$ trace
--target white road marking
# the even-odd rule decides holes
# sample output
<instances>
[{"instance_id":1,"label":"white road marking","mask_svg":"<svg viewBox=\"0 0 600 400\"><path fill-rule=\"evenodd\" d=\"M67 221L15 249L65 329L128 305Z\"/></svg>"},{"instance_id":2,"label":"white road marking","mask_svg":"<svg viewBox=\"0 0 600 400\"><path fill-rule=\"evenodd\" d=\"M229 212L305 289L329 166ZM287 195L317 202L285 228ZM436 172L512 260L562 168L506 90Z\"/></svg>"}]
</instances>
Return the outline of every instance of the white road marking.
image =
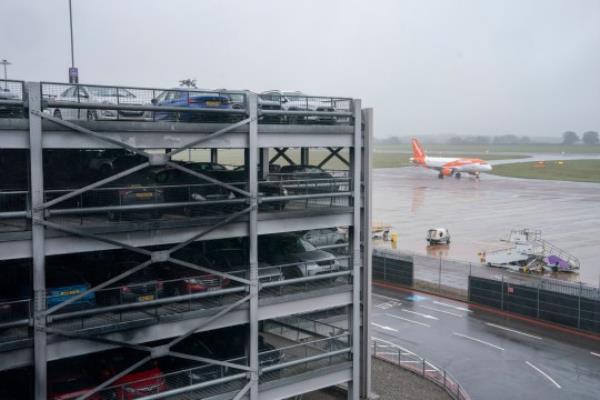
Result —
<instances>
[{"instance_id":1,"label":"white road marking","mask_svg":"<svg viewBox=\"0 0 600 400\"><path fill-rule=\"evenodd\" d=\"M389 317L390 317L401 320L411 323L416 324L430 328L430 325L417 321L412 320L408 319L398 316L392 314L386 313L385 315Z\"/></svg>"},{"instance_id":2,"label":"white road marking","mask_svg":"<svg viewBox=\"0 0 600 400\"><path fill-rule=\"evenodd\" d=\"M383 330L391 331L396 332L398 332L399 331L395 329L388 326L384 326L373 322L371 324L374 326Z\"/></svg>"},{"instance_id":3,"label":"white road marking","mask_svg":"<svg viewBox=\"0 0 600 400\"><path fill-rule=\"evenodd\" d=\"M396 306L401 306L402 304L398 302L392 301L388 301L390 302L380 303L375 306L375 307L382 310L386 310L392 308Z\"/></svg>"},{"instance_id":4,"label":"white road marking","mask_svg":"<svg viewBox=\"0 0 600 400\"><path fill-rule=\"evenodd\" d=\"M436 317L428 314L425 314L410 310L404 309L400 310L402 311L416 315L420 316L427 319L438 320L440 319Z\"/></svg>"},{"instance_id":5,"label":"white road marking","mask_svg":"<svg viewBox=\"0 0 600 400\"><path fill-rule=\"evenodd\" d=\"M552 383L559 389L561 389L561 386L553 379L546 373L528 361L526 361L526 364L538 372Z\"/></svg>"},{"instance_id":6,"label":"white road marking","mask_svg":"<svg viewBox=\"0 0 600 400\"><path fill-rule=\"evenodd\" d=\"M458 310L467 312L471 312L473 311L465 307L461 307L450 304L437 301L433 301L434 304L440 305L446 307L452 308Z\"/></svg>"},{"instance_id":7,"label":"white road marking","mask_svg":"<svg viewBox=\"0 0 600 400\"><path fill-rule=\"evenodd\" d=\"M489 346L501 351L504 351L504 348L501 347L488 342L459 333L455 332L453 332L453 335L457 336L470 340Z\"/></svg>"},{"instance_id":8,"label":"white road marking","mask_svg":"<svg viewBox=\"0 0 600 400\"><path fill-rule=\"evenodd\" d=\"M600 357L600 354L599 353L591 352L589 353L592 355L598 357Z\"/></svg>"},{"instance_id":9,"label":"white road marking","mask_svg":"<svg viewBox=\"0 0 600 400\"><path fill-rule=\"evenodd\" d=\"M420 306L418 307L423 308L429 310L446 314L461 318L464 316L460 314L459 314L449 311L438 309L433 307L425 306Z\"/></svg>"},{"instance_id":10,"label":"white road marking","mask_svg":"<svg viewBox=\"0 0 600 400\"><path fill-rule=\"evenodd\" d=\"M486 323L488 326L507 331L522 335L528 337L538 340L543 340L542 337L537 336L520 331L499 325L491 323Z\"/></svg>"},{"instance_id":11,"label":"white road marking","mask_svg":"<svg viewBox=\"0 0 600 400\"><path fill-rule=\"evenodd\" d=\"M378 294L374 294L372 295L378 297L392 301L398 302L398 303L402 304L399 299L393 298L391 297Z\"/></svg>"}]
</instances>

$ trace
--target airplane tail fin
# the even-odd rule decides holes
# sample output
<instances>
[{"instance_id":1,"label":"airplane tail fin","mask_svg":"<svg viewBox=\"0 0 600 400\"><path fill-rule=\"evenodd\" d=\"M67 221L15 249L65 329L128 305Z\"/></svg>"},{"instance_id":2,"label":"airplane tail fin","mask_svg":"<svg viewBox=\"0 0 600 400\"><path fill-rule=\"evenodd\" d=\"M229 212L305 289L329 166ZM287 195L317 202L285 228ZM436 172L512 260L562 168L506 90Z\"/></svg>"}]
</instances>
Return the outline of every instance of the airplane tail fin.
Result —
<instances>
[{"instance_id":1,"label":"airplane tail fin","mask_svg":"<svg viewBox=\"0 0 600 400\"><path fill-rule=\"evenodd\" d=\"M424 164L425 162L426 154L418 140L415 138L412 139L412 144L413 156L411 159L412 162L418 164Z\"/></svg>"}]
</instances>

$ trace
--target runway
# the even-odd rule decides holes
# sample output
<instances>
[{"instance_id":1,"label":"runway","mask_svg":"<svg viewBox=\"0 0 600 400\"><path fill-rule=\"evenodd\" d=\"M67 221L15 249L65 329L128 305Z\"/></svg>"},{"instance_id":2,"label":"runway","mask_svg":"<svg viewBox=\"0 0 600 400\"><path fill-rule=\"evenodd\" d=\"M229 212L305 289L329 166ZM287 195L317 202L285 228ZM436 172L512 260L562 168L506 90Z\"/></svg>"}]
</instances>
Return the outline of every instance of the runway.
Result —
<instances>
[{"instance_id":1,"label":"runway","mask_svg":"<svg viewBox=\"0 0 600 400\"><path fill-rule=\"evenodd\" d=\"M437 366L447 370L467 391L473 399L499 400L520 399L597 399L600 392L600 341L594 341L516 321L470 307L466 304L434 296L416 293L391 291L375 288L372 305L372 336L398 345L423 357Z\"/></svg>"},{"instance_id":2,"label":"runway","mask_svg":"<svg viewBox=\"0 0 600 400\"><path fill-rule=\"evenodd\" d=\"M438 180L436 172L417 167L374 169L373 221L391 225L398 234L398 249L406 252L474 262L475 266L479 265L478 252L507 247L500 239L507 237L511 229L528 227L542 230L542 238L578 257L581 262L580 274L553 274L554 278L583 281L598 287L600 279L600 264L597 259L600 246L600 184L590 183L515 179L485 174L478 180L469 177L458 180L453 178ZM452 237L452 245L428 247L425 239L426 231L434 227L444 227L449 229ZM374 245L389 247L389 242Z\"/></svg>"}]
</instances>

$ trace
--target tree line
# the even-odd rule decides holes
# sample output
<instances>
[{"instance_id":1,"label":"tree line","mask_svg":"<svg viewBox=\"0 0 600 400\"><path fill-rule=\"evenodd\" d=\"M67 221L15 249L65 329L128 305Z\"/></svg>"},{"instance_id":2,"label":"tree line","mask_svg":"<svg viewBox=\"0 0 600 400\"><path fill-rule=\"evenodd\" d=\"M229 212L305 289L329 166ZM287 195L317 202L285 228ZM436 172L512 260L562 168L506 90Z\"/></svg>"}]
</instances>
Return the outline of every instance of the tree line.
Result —
<instances>
[{"instance_id":1,"label":"tree line","mask_svg":"<svg viewBox=\"0 0 600 400\"><path fill-rule=\"evenodd\" d=\"M563 144L572 145L576 144L580 142L586 145L596 145L600 144L600 140L598 132L594 131L590 131L584 132L581 137L575 132L571 131L567 131L563 133Z\"/></svg>"}]
</instances>

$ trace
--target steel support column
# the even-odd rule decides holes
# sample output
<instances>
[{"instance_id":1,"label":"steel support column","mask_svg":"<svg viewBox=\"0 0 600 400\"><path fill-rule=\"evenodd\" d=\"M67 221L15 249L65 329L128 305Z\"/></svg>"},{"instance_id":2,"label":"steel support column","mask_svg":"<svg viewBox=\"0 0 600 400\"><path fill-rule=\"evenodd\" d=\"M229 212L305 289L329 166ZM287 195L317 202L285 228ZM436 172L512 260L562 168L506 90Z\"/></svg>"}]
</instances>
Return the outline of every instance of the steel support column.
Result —
<instances>
[{"instance_id":1,"label":"steel support column","mask_svg":"<svg viewBox=\"0 0 600 400\"><path fill-rule=\"evenodd\" d=\"M34 391L36 400L45 400L47 396L47 335L45 331L46 323L45 253L44 235L45 229L44 225L33 223L32 228L33 289L34 305L34 317L33 321L34 329ZM35 112L41 112L41 84L37 82L29 82L27 86L28 92L30 141L29 146L30 152L31 218L35 220L44 220L44 210L42 206L44 202L43 181L42 128L42 118Z\"/></svg>"},{"instance_id":2,"label":"steel support column","mask_svg":"<svg viewBox=\"0 0 600 400\"><path fill-rule=\"evenodd\" d=\"M248 109L251 120L249 125L248 156L247 160L248 164L248 177L250 197L250 204L251 208L249 216L248 232L249 242L250 286L249 319L249 327L250 331L249 340L250 392L250 400L258 400L259 396L258 384L259 382L259 347L258 332L259 328L258 303L259 286L258 275L258 170L258 126L257 122L258 104L258 98L256 94L252 93L248 93Z\"/></svg>"},{"instance_id":3,"label":"steel support column","mask_svg":"<svg viewBox=\"0 0 600 400\"><path fill-rule=\"evenodd\" d=\"M260 169L261 175L261 180L267 180L270 171L269 152L269 148L260 148L260 159L261 171Z\"/></svg>"},{"instance_id":4,"label":"steel support column","mask_svg":"<svg viewBox=\"0 0 600 400\"><path fill-rule=\"evenodd\" d=\"M304 147L300 149L300 164L303 165L309 165L309 148L305 147Z\"/></svg>"},{"instance_id":5,"label":"steel support column","mask_svg":"<svg viewBox=\"0 0 600 400\"><path fill-rule=\"evenodd\" d=\"M361 325L360 321L361 315L360 301L361 283L361 200L362 193L361 182L361 169L362 163L361 159L362 147L362 129L361 100L353 100L354 132L353 146L351 152L351 167L353 195L353 222L351 243L352 249L352 266L353 270L351 330L352 334L352 380L349 386L348 399L355 400L359 400L359 394L361 359L360 333Z\"/></svg>"},{"instance_id":6,"label":"steel support column","mask_svg":"<svg viewBox=\"0 0 600 400\"><path fill-rule=\"evenodd\" d=\"M215 164L218 163L218 149L216 148L211 148L210 151L210 159L211 163Z\"/></svg>"},{"instance_id":7,"label":"steel support column","mask_svg":"<svg viewBox=\"0 0 600 400\"><path fill-rule=\"evenodd\" d=\"M362 240L363 244L362 251L362 293L361 297L362 309L361 352L361 366L360 373L361 377L360 386L360 395L361 399L367 399L371 397L371 315L372 251L370 229L372 225L372 213L371 209L372 199L372 152L373 130L373 109L369 108L362 111L362 116L364 129L363 130L362 174L363 178L362 231Z\"/></svg>"}]
</instances>

